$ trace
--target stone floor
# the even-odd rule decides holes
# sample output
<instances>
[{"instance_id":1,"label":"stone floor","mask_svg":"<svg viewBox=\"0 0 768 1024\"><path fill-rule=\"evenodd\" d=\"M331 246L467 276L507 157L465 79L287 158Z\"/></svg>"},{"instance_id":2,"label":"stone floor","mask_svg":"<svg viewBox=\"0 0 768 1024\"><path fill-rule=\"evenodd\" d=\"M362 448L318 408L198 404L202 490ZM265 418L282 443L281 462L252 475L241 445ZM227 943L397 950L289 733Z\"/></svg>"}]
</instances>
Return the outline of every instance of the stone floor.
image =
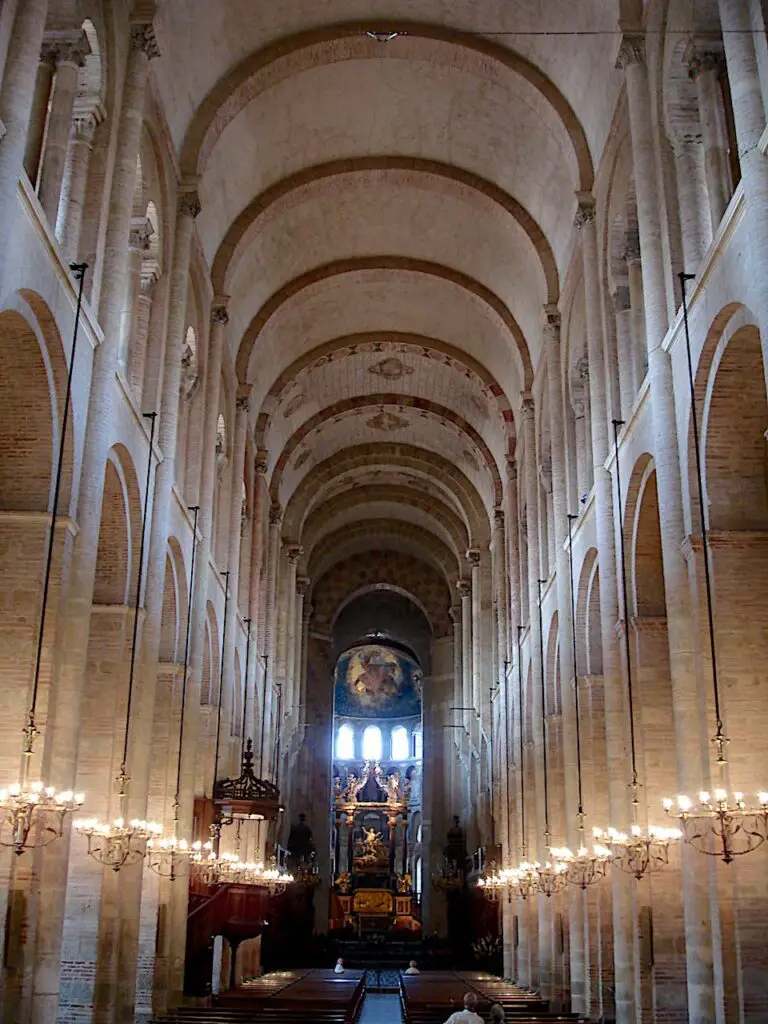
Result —
<instances>
[{"instance_id":1,"label":"stone floor","mask_svg":"<svg viewBox=\"0 0 768 1024\"><path fill-rule=\"evenodd\" d=\"M370 993L365 996L362 1012L358 1020L358 1024L401 1024L402 1020L399 998L396 994L382 994Z\"/></svg>"}]
</instances>

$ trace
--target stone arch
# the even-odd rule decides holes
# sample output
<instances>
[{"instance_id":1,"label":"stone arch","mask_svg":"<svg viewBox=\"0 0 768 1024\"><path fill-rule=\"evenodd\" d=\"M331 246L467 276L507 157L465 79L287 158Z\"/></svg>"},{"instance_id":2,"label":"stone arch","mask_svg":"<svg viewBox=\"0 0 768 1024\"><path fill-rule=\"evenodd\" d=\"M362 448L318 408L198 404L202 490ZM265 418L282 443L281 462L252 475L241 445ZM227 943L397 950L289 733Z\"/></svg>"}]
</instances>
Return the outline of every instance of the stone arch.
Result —
<instances>
[{"instance_id":1,"label":"stone arch","mask_svg":"<svg viewBox=\"0 0 768 1024\"><path fill-rule=\"evenodd\" d=\"M424 558L446 577L449 584L462 567L452 552L433 534L414 524L386 519L373 519L347 525L319 539L313 547L305 548L308 575L320 579L336 561L367 550L385 548Z\"/></svg>"},{"instance_id":2,"label":"stone arch","mask_svg":"<svg viewBox=\"0 0 768 1024\"><path fill-rule=\"evenodd\" d=\"M159 660L164 663L183 664L186 635L186 621L184 613L187 605L187 585L183 554L178 538L171 536L168 541L164 589Z\"/></svg>"},{"instance_id":3,"label":"stone arch","mask_svg":"<svg viewBox=\"0 0 768 1024\"><path fill-rule=\"evenodd\" d=\"M419 274L441 279L461 289L484 304L501 323L519 359L521 390L530 390L534 378L529 350L523 333L507 305L487 287L464 273L430 261L398 256L382 255L335 260L302 274L285 284L266 301L255 315L244 333L237 353L236 368L238 380L244 383L248 381L250 361L260 335L272 317L288 302L305 290L347 274L377 271Z\"/></svg>"},{"instance_id":4,"label":"stone arch","mask_svg":"<svg viewBox=\"0 0 768 1024\"><path fill-rule=\"evenodd\" d=\"M451 595L447 584L440 574L424 561L393 551L367 551L364 556L340 560L313 585L311 597L317 629L327 632L342 601L351 593L365 587L385 586L402 588L414 597L423 607L435 637L453 635L453 625L450 617Z\"/></svg>"},{"instance_id":5,"label":"stone arch","mask_svg":"<svg viewBox=\"0 0 768 1024\"><path fill-rule=\"evenodd\" d=\"M219 633L216 612L212 602L208 600L207 605L201 686L201 692L200 701L202 705L216 705L220 675L219 668Z\"/></svg>"},{"instance_id":6,"label":"stone arch","mask_svg":"<svg viewBox=\"0 0 768 1024\"><path fill-rule=\"evenodd\" d=\"M378 459L389 465L426 469L428 474L456 496L463 510L473 545L480 546L490 543L490 527L487 513L480 497L471 482L450 460L412 445L386 442L353 446L315 466L300 483L286 506L283 534L291 539L299 538L305 516L317 491L343 471L366 467Z\"/></svg>"},{"instance_id":7,"label":"stone arch","mask_svg":"<svg viewBox=\"0 0 768 1024\"><path fill-rule=\"evenodd\" d=\"M141 528L141 499L139 487L131 457L123 446L116 446L110 451L105 468L102 508L93 597L93 605L116 606L135 606L135 583L138 572L139 539Z\"/></svg>"},{"instance_id":8,"label":"stone arch","mask_svg":"<svg viewBox=\"0 0 768 1024\"><path fill-rule=\"evenodd\" d=\"M546 715L555 715L561 712L561 702L559 680L559 659L558 655L559 641L559 624L557 610L552 615L547 630L545 652L546 707Z\"/></svg>"},{"instance_id":9,"label":"stone arch","mask_svg":"<svg viewBox=\"0 0 768 1024\"><path fill-rule=\"evenodd\" d=\"M302 69L370 54L366 31L380 31L379 23L363 21L311 29L277 41L249 56L216 83L199 106L189 126L181 149L180 162L183 176L197 179L202 173L207 159L224 129L259 91L272 85L286 75L280 68L280 62L285 61L287 74L295 74ZM542 95L569 136L579 173L578 189L590 190L593 182L593 168L585 133L575 113L563 95L546 75L526 58L479 35L471 36L442 26L408 21L406 29L409 40L425 46L441 44L456 48L479 70L490 61L521 77ZM265 79L260 89L259 76Z\"/></svg>"},{"instance_id":10,"label":"stone arch","mask_svg":"<svg viewBox=\"0 0 768 1024\"><path fill-rule=\"evenodd\" d=\"M435 338L396 331L380 332L342 336L332 340L304 354L290 365L275 381L264 399L256 422L255 435L257 447L264 447L271 420L282 397L303 371L342 356L358 352L362 346L371 345L378 351L412 351L416 353L431 353L433 358L451 362L466 375L476 378L480 387L488 389L506 427L510 455L514 453L515 428L514 413L508 397L491 373L470 355L452 345Z\"/></svg>"},{"instance_id":11,"label":"stone arch","mask_svg":"<svg viewBox=\"0 0 768 1024\"><path fill-rule=\"evenodd\" d=\"M371 503L382 504L401 504L420 510L440 524L453 542L453 553L458 560L470 545L468 533L455 514L432 496L402 487L385 487L362 486L336 496L315 509L305 522L301 542L306 549L311 550L323 533L325 522L344 510Z\"/></svg>"},{"instance_id":12,"label":"stone arch","mask_svg":"<svg viewBox=\"0 0 768 1024\"><path fill-rule=\"evenodd\" d=\"M479 202L483 196L510 216L525 233L538 254L546 285L546 303L557 303L559 291L557 266L549 243L535 220L521 204L497 185L470 171L434 160L413 157L391 156L376 156L339 159L303 169L271 186L251 201L230 226L214 257L211 273L214 294L229 295L229 280L239 252L253 232L258 219L283 201L291 202L298 191L318 186L335 177L354 175L402 172L414 177L431 177L437 179L440 188L462 193L469 189L472 202Z\"/></svg>"},{"instance_id":13,"label":"stone arch","mask_svg":"<svg viewBox=\"0 0 768 1024\"><path fill-rule=\"evenodd\" d=\"M321 429L328 421L345 414L354 414L357 410L369 407L394 406L404 409L413 409L444 422L449 422L465 433L481 454L485 465L492 479L493 492L496 506L500 505L503 499L503 487L499 469L487 444L474 427L452 410L422 398L394 393L377 393L342 400L327 407L308 419L287 441L275 465L269 487L273 502L279 502L281 478L296 448L313 432Z\"/></svg>"},{"instance_id":14,"label":"stone arch","mask_svg":"<svg viewBox=\"0 0 768 1024\"><path fill-rule=\"evenodd\" d=\"M243 705L244 701L243 680L239 650L236 649L234 655L233 694L231 733L232 737L240 738L243 727L243 716L244 710ZM238 766L240 754L238 750Z\"/></svg>"},{"instance_id":15,"label":"stone arch","mask_svg":"<svg viewBox=\"0 0 768 1024\"><path fill-rule=\"evenodd\" d=\"M599 594L599 573L596 548L591 548L585 553L579 576L576 598L577 667L579 675L602 675L602 641L600 621Z\"/></svg>"}]
</instances>

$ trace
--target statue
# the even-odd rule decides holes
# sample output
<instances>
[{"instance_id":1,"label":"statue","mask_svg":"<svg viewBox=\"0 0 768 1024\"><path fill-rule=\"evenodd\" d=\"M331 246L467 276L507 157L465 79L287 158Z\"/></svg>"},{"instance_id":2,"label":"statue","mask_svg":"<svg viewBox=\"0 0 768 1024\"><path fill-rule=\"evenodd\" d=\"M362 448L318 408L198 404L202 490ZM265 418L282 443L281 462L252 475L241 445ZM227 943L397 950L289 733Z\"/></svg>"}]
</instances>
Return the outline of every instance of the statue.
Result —
<instances>
[{"instance_id":1,"label":"statue","mask_svg":"<svg viewBox=\"0 0 768 1024\"><path fill-rule=\"evenodd\" d=\"M356 843L355 860L355 867L364 869L373 867L386 861L387 857L386 849L382 840L382 833L378 833L371 827L363 827L361 836Z\"/></svg>"},{"instance_id":2,"label":"statue","mask_svg":"<svg viewBox=\"0 0 768 1024\"><path fill-rule=\"evenodd\" d=\"M292 869L297 870L300 865L310 863L316 851L311 828L306 823L306 817L305 813L300 813L298 823L291 826L288 842L289 856L289 864Z\"/></svg>"},{"instance_id":3,"label":"statue","mask_svg":"<svg viewBox=\"0 0 768 1024\"><path fill-rule=\"evenodd\" d=\"M388 794L389 803L396 803L400 801L400 778L398 770L388 776L386 782Z\"/></svg>"},{"instance_id":4,"label":"statue","mask_svg":"<svg viewBox=\"0 0 768 1024\"><path fill-rule=\"evenodd\" d=\"M445 859L455 864L461 870L465 870L467 853L464 833L460 825L458 816L453 816L454 825L448 830L447 837L447 843L444 849Z\"/></svg>"}]
</instances>

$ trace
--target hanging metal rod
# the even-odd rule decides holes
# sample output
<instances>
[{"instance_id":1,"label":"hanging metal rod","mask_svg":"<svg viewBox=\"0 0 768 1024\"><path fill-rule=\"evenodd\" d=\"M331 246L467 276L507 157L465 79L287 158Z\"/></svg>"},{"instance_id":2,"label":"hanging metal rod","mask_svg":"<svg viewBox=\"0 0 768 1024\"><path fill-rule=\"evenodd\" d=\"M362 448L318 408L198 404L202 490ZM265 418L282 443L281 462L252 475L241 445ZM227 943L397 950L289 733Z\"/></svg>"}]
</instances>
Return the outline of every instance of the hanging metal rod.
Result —
<instances>
[{"instance_id":1,"label":"hanging metal rod","mask_svg":"<svg viewBox=\"0 0 768 1024\"><path fill-rule=\"evenodd\" d=\"M542 752L543 774L544 818L544 835L545 847L549 847L551 836L549 825L548 772L546 716L546 689L544 665L544 651L542 601L541 587L546 584L547 580L537 579L538 593L539 644L540 652L540 686L542 706Z\"/></svg>"},{"instance_id":2,"label":"hanging metal rod","mask_svg":"<svg viewBox=\"0 0 768 1024\"><path fill-rule=\"evenodd\" d=\"M714 738L717 754L717 763L721 766L726 765L725 748L728 741L725 735L721 714L719 683L716 652L716 640L714 624L712 586L709 557L708 531L705 510L700 440L690 339L686 290L686 282L694 279L695 275L680 272L678 276L681 288L684 328L691 406L692 431L694 443L703 556L704 571L707 606L709 638L713 685L713 694L716 725L716 733Z\"/></svg>"},{"instance_id":3,"label":"hanging metal rod","mask_svg":"<svg viewBox=\"0 0 768 1024\"><path fill-rule=\"evenodd\" d=\"M26 736L25 754L31 755L34 738L38 731L36 725L36 706L38 696L43 647L55 538L55 528L63 475L67 430L71 405L72 388L75 360L81 316L86 273L88 268L88 263L72 263L70 269L79 285L71 349L62 417L56 473L52 501L51 516L45 566L31 700L28 712L28 721L24 731Z\"/></svg>"},{"instance_id":4,"label":"hanging metal rod","mask_svg":"<svg viewBox=\"0 0 768 1024\"><path fill-rule=\"evenodd\" d=\"M174 822L178 824L180 809L180 797L183 743L185 722L186 699L191 632L197 541L197 529L200 505L190 506L188 510L193 513L193 527L189 590L185 644L180 718L179 743L177 762L177 780L174 801Z\"/></svg>"},{"instance_id":5,"label":"hanging metal rod","mask_svg":"<svg viewBox=\"0 0 768 1024\"><path fill-rule=\"evenodd\" d=\"M229 595L229 585L230 571L228 570L221 574L224 580L224 616L223 620L219 686L217 724L214 765L213 782L214 790L217 782L220 745L220 735L223 701L224 669L226 654L226 644Z\"/></svg>"},{"instance_id":6,"label":"hanging metal rod","mask_svg":"<svg viewBox=\"0 0 768 1024\"><path fill-rule=\"evenodd\" d=\"M522 650L522 635L525 628L520 624L517 628L518 665L519 741L520 802L521 810L521 852L522 860L525 861L527 854L527 846L525 812L525 773L524 740L523 699Z\"/></svg>"},{"instance_id":7,"label":"hanging metal rod","mask_svg":"<svg viewBox=\"0 0 768 1024\"><path fill-rule=\"evenodd\" d=\"M568 547L570 578L571 626L572 656L574 684L577 764L578 798L578 807L577 814L579 821L579 828L583 833L584 823L583 794L581 743L580 707L579 683L577 665L576 626L576 611L572 540L572 523L579 518L578 515L568 514Z\"/></svg>"},{"instance_id":8,"label":"hanging metal rod","mask_svg":"<svg viewBox=\"0 0 768 1024\"><path fill-rule=\"evenodd\" d=\"M617 490L617 506L619 525L623 611L624 619L624 641L627 677L627 690L629 709L631 764L631 783L633 808L637 808L639 804L638 792L639 786L636 759L636 746L631 648L629 632L629 614L623 513L620 464L618 445L618 431L625 421L614 419L612 422L614 441Z\"/></svg>"},{"instance_id":9,"label":"hanging metal rod","mask_svg":"<svg viewBox=\"0 0 768 1024\"><path fill-rule=\"evenodd\" d=\"M143 414L151 423L150 431L145 489L136 590L136 597L132 635L125 728L122 762L120 769L121 792L124 796L124 788L129 780L126 767L128 755L129 735L134 683L139 614L144 568L144 557L146 542L147 515L153 458L153 449L157 412Z\"/></svg>"}]
</instances>

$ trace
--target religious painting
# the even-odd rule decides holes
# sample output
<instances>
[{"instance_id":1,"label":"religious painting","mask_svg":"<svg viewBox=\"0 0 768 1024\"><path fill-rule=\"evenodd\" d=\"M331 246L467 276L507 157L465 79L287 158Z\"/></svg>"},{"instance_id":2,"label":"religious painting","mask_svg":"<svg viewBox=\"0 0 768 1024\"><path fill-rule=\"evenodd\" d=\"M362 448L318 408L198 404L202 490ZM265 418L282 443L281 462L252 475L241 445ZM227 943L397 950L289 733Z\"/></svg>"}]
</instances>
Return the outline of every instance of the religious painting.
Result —
<instances>
[{"instance_id":1,"label":"religious painting","mask_svg":"<svg viewBox=\"0 0 768 1024\"><path fill-rule=\"evenodd\" d=\"M417 664L405 655L388 648L376 645L366 645L346 651L337 663L335 693L335 715L341 717L362 717L372 718L417 716L421 711L421 672Z\"/></svg>"},{"instance_id":2,"label":"religious painting","mask_svg":"<svg viewBox=\"0 0 768 1024\"><path fill-rule=\"evenodd\" d=\"M390 914L393 909L393 897L390 891L382 890L372 890L358 889L353 896L353 911L362 914Z\"/></svg>"}]
</instances>

